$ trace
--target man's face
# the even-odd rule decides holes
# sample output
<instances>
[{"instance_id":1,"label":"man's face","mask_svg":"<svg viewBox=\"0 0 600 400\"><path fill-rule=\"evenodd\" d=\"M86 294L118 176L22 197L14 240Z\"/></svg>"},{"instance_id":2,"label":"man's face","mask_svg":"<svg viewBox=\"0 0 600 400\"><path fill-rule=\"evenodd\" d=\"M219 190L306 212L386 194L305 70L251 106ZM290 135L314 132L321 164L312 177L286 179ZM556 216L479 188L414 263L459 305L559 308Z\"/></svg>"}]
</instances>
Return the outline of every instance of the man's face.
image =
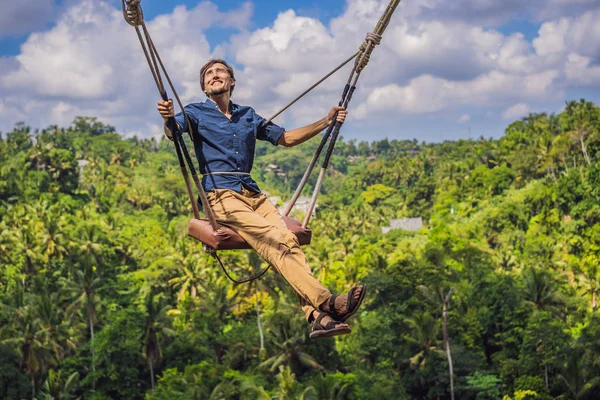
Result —
<instances>
[{"instance_id":1,"label":"man's face","mask_svg":"<svg viewBox=\"0 0 600 400\"><path fill-rule=\"evenodd\" d=\"M206 70L204 76L204 87L205 93L209 96L214 96L230 92L231 87L236 83L231 77L226 66L220 63L215 63Z\"/></svg>"}]
</instances>

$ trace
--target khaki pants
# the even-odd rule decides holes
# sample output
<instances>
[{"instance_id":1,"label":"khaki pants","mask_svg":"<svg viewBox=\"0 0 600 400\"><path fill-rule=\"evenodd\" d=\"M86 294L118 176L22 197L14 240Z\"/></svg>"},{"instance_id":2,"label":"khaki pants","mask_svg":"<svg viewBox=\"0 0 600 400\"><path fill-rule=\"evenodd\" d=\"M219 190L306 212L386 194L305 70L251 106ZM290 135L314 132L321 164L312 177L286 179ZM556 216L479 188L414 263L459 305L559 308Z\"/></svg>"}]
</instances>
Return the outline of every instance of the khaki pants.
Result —
<instances>
[{"instance_id":1,"label":"khaki pants","mask_svg":"<svg viewBox=\"0 0 600 400\"><path fill-rule=\"evenodd\" d=\"M297 293L307 320L313 311L330 298L331 292L326 288L313 276L304 254L300 247L296 236L288 230L276 208L270 202L265 195L243 189L241 194L229 189L218 189L207 193L208 200L217 220L235 230L258 254L278 271Z\"/></svg>"}]
</instances>

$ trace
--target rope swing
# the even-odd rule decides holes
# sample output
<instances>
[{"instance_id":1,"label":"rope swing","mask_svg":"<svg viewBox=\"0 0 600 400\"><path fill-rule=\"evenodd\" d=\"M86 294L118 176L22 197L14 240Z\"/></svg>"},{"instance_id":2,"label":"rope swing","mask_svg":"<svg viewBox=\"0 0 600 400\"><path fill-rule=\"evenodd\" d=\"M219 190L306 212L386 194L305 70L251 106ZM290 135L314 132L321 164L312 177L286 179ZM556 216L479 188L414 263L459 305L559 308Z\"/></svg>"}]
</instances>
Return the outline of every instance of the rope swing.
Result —
<instances>
[{"instance_id":1,"label":"rope swing","mask_svg":"<svg viewBox=\"0 0 600 400\"><path fill-rule=\"evenodd\" d=\"M234 231L226 227L219 225L211 208L183 138L183 133L173 116L166 121L167 128L171 131L181 171L184 179L194 215L188 226L188 235L202 242L204 250L216 259L229 279L238 284L255 280L267 272L269 266L255 276L241 280L236 280L230 276L217 254L217 250L232 249L249 249L249 245ZM312 232L308 227L327 168L342 126L336 119L336 115L324 135L300 183L285 210L283 219L287 226L297 237L301 245L310 244ZM382 35L387 27L394 12L401 0L391 0L373 32L369 32L357 52L314 84L264 123L267 124L352 60L356 61L341 95L339 105L347 109L362 71L368 64L374 48L381 43ZM121 0L123 14L127 23L134 27L161 98L166 101L168 97L163 82L161 70L180 109L184 108L152 40L145 24L140 0ZM288 216L306 184L327 141L329 143L307 213L302 223L293 219ZM198 192L207 219L200 218L199 210L190 180L190 173ZM183 113L187 121L188 116Z\"/></svg>"}]
</instances>

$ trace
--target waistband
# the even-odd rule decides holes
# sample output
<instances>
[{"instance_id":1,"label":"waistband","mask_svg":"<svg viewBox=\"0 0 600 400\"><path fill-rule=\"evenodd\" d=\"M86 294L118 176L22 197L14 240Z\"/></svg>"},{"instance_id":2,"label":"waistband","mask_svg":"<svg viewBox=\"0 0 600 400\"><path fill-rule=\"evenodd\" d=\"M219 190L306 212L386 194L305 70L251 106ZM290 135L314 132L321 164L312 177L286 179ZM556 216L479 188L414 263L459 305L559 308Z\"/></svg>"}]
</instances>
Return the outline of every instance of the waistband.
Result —
<instances>
[{"instance_id":1,"label":"waistband","mask_svg":"<svg viewBox=\"0 0 600 400\"><path fill-rule=\"evenodd\" d=\"M207 173L202 175L202 176L217 175L250 175L250 173L242 172L210 172L212 173Z\"/></svg>"}]
</instances>

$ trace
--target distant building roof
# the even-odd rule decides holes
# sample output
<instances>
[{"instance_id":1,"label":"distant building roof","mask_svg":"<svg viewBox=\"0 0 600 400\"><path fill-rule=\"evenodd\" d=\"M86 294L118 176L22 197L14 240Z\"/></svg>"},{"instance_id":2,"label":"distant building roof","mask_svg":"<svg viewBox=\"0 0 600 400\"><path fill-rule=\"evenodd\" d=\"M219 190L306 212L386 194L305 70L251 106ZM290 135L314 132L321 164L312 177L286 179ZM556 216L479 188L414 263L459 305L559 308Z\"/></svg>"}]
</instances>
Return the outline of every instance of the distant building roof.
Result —
<instances>
[{"instance_id":1,"label":"distant building roof","mask_svg":"<svg viewBox=\"0 0 600 400\"><path fill-rule=\"evenodd\" d=\"M416 218L396 219L390 219L390 226L382 227L382 233L385 234L391 230L398 229L402 229L407 231L411 231L413 232L421 230L423 227L423 222L421 217Z\"/></svg>"},{"instance_id":2,"label":"distant building roof","mask_svg":"<svg viewBox=\"0 0 600 400\"><path fill-rule=\"evenodd\" d=\"M294 206L292 207L292 211L298 211L304 214L308 212L310 204L312 200L312 198L308 197L299 197L296 202ZM279 211L282 212L286 209L289 203L289 201L285 201L287 202L284 202L282 207L279 208ZM318 204L315 204L315 211L317 207L318 209ZM313 219L315 217L316 211L313 215Z\"/></svg>"}]
</instances>

